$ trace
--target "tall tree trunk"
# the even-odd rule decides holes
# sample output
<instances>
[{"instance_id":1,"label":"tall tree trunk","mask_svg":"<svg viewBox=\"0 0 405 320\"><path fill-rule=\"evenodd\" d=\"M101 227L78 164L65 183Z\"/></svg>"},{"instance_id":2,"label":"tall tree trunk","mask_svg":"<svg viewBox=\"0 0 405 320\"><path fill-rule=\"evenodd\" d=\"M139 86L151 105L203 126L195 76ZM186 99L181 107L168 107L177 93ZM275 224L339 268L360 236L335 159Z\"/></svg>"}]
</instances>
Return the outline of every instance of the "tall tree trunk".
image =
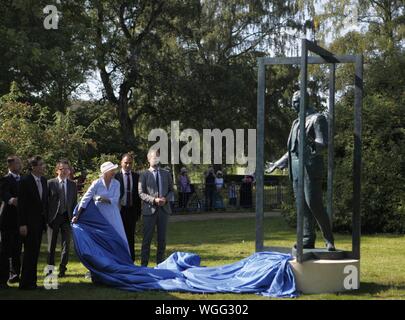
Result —
<instances>
[{"instance_id":1,"label":"tall tree trunk","mask_svg":"<svg viewBox=\"0 0 405 320\"><path fill-rule=\"evenodd\" d=\"M125 152L133 151L136 152L137 150L136 140L135 136L133 123L129 115L128 109L128 99L119 99L117 106L117 115L119 120L120 126L120 130L122 135L121 139L124 143L126 148Z\"/></svg>"}]
</instances>

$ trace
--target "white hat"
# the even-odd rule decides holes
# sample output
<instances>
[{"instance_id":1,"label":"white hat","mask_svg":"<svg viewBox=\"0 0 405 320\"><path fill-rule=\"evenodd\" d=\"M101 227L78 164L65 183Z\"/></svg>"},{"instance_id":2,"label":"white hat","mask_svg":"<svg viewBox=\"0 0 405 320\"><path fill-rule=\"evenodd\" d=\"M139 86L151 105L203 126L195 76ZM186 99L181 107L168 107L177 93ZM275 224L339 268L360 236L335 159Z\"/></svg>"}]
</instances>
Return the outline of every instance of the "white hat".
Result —
<instances>
[{"instance_id":1,"label":"white hat","mask_svg":"<svg viewBox=\"0 0 405 320\"><path fill-rule=\"evenodd\" d=\"M109 162L104 162L100 167L101 174L99 175L101 176L105 173L107 172L118 168L118 166L116 163L115 166L112 162L108 161Z\"/></svg>"}]
</instances>

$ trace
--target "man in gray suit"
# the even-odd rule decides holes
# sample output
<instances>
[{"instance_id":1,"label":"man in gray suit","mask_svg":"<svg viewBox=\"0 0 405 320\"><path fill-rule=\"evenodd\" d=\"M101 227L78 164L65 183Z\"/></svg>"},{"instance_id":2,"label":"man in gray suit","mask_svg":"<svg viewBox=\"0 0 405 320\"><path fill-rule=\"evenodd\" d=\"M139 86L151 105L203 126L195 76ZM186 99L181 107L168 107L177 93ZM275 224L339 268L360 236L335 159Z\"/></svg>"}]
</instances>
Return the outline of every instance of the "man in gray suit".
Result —
<instances>
[{"instance_id":1,"label":"man in gray suit","mask_svg":"<svg viewBox=\"0 0 405 320\"><path fill-rule=\"evenodd\" d=\"M53 179L48 180L48 206L49 210L48 219L48 274L52 273L55 263L55 252L59 230L61 231L62 241L61 261L59 271L59 276L61 277L65 276L66 268L69 256L70 234L71 231L70 222L73 216L73 211L77 203L77 187L75 183L68 179L70 172L70 166L68 160L60 160L56 166L57 177Z\"/></svg>"},{"instance_id":2,"label":"man in gray suit","mask_svg":"<svg viewBox=\"0 0 405 320\"><path fill-rule=\"evenodd\" d=\"M156 260L157 264L161 263L164 259L166 243L166 234L168 219L171 209L168 201L173 191L173 182L170 173L159 168L159 152L156 150L150 150L147 156L150 168L142 173L138 185L139 196L143 203L143 239L141 253L141 266L148 266L150 251L150 247L153 236L155 225L157 228L157 253Z\"/></svg>"}]
</instances>

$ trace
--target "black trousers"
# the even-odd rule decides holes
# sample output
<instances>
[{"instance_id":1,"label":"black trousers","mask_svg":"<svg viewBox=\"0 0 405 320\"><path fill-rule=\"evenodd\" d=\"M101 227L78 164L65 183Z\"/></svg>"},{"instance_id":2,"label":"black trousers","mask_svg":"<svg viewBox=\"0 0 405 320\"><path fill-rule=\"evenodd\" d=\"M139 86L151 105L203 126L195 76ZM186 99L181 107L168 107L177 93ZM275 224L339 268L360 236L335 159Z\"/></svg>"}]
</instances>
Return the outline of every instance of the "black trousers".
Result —
<instances>
[{"instance_id":1,"label":"black trousers","mask_svg":"<svg viewBox=\"0 0 405 320\"><path fill-rule=\"evenodd\" d=\"M135 237L136 223L139 217L140 213L141 212L137 212L136 208L132 207L128 207L124 206L125 207L122 207L120 212L124 228L128 243L132 260L135 261Z\"/></svg>"},{"instance_id":2,"label":"black trousers","mask_svg":"<svg viewBox=\"0 0 405 320\"><path fill-rule=\"evenodd\" d=\"M190 193L188 192L179 192L179 207L185 209L187 208L188 202L190 195Z\"/></svg>"},{"instance_id":3,"label":"black trousers","mask_svg":"<svg viewBox=\"0 0 405 320\"><path fill-rule=\"evenodd\" d=\"M213 208L214 195L215 191L214 189L208 188L210 189L206 189L205 194L205 200L206 210L212 210Z\"/></svg>"},{"instance_id":4,"label":"black trousers","mask_svg":"<svg viewBox=\"0 0 405 320\"><path fill-rule=\"evenodd\" d=\"M7 254L5 248L4 250L3 240L1 240L0 245L0 285L3 285L7 283L9 275L9 263Z\"/></svg>"},{"instance_id":5,"label":"black trousers","mask_svg":"<svg viewBox=\"0 0 405 320\"><path fill-rule=\"evenodd\" d=\"M48 225L48 245L49 243L48 252L48 259L47 261L48 265L55 265L55 253L58 237L59 231L61 231L61 254L60 271L66 271L66 267L69 259L69 253L71 233L71 228L69 219L67 213L63 215L58 214L52 223L50 227Z\"/></svg>"},{"instance_id":6,"label":"black trousers","mask_svg":"<svg viewBox=\"0 0 405 320\"><path fill-rule=\"evenodd\" d=\"M27 235L23 241L24 251L22 267L20 283L20 289L31 288L36 287L37 277L37 267L41 244L42 236L44 229L44 225L45 221L42 215L38 220L33 223L27 224Z\"/></svg>"},{"instance_id":7,"label":"black trousers","mask_svg":"<svg viewBox=\"0 0 405 320\"><path fill-rule=\"evenodd\" d=\"M11 257L11 266L8 267L11 272L19 276L21 269L21 261L22 241L19 233L19 229L17 226L14 228L9 230L5 230L1 232L1 236L3 244L2 244L4 252L7 258L7 262Z\"/></svg>"}]
</instances>

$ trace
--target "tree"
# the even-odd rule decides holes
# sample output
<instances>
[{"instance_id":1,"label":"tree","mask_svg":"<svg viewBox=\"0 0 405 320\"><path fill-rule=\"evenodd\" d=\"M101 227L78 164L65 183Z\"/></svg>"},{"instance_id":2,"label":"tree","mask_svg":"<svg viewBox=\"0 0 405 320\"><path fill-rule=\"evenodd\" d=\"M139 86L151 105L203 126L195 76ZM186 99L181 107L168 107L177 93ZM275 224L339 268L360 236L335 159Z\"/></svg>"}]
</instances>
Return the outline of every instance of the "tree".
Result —
<instances>
[{"instance_id":1,"label":"tree","mask_svg":"<svg viewBox=\"0 0 405 320\"><path fill-rule=\"evenodd\" d=\"M9 154L15 154L19 156L24 160L37 154L42 156L48 164L48 174L53 175L53 165L61 158L66 158L70 160L73 166L77 167L80 156L91 141L83 137L84 128L75 124L69 111L65 114L57 112L50 116L50 109L37 104L33 105L22 101L26 100L16 84L13 82L11 88L10 93L0 98L0 148L2 160ZM5 168L5 162L1 161L1 170L4 174Z\"/></svg>"},{"instance_id":2,"label":"tree","mask_svg":"<svg viewBox=\"0 0 405 320\"><path fill-rule=\"evenodd\" d=\"M46 30L43 25L44 17L43 8L50 3L46 0L34 1L15 1L8 0L0 2L0 36L2 40L0 44L0 95L7 94L12 81L18 82L22 91L30 102L49 106L52 110L66 111L71 93L84 82L92 65L88 51L87 22L86 18L83 14L85 1L64 1L57 7L63 14L57 30Z\"/></svg>"}]
</instances>

